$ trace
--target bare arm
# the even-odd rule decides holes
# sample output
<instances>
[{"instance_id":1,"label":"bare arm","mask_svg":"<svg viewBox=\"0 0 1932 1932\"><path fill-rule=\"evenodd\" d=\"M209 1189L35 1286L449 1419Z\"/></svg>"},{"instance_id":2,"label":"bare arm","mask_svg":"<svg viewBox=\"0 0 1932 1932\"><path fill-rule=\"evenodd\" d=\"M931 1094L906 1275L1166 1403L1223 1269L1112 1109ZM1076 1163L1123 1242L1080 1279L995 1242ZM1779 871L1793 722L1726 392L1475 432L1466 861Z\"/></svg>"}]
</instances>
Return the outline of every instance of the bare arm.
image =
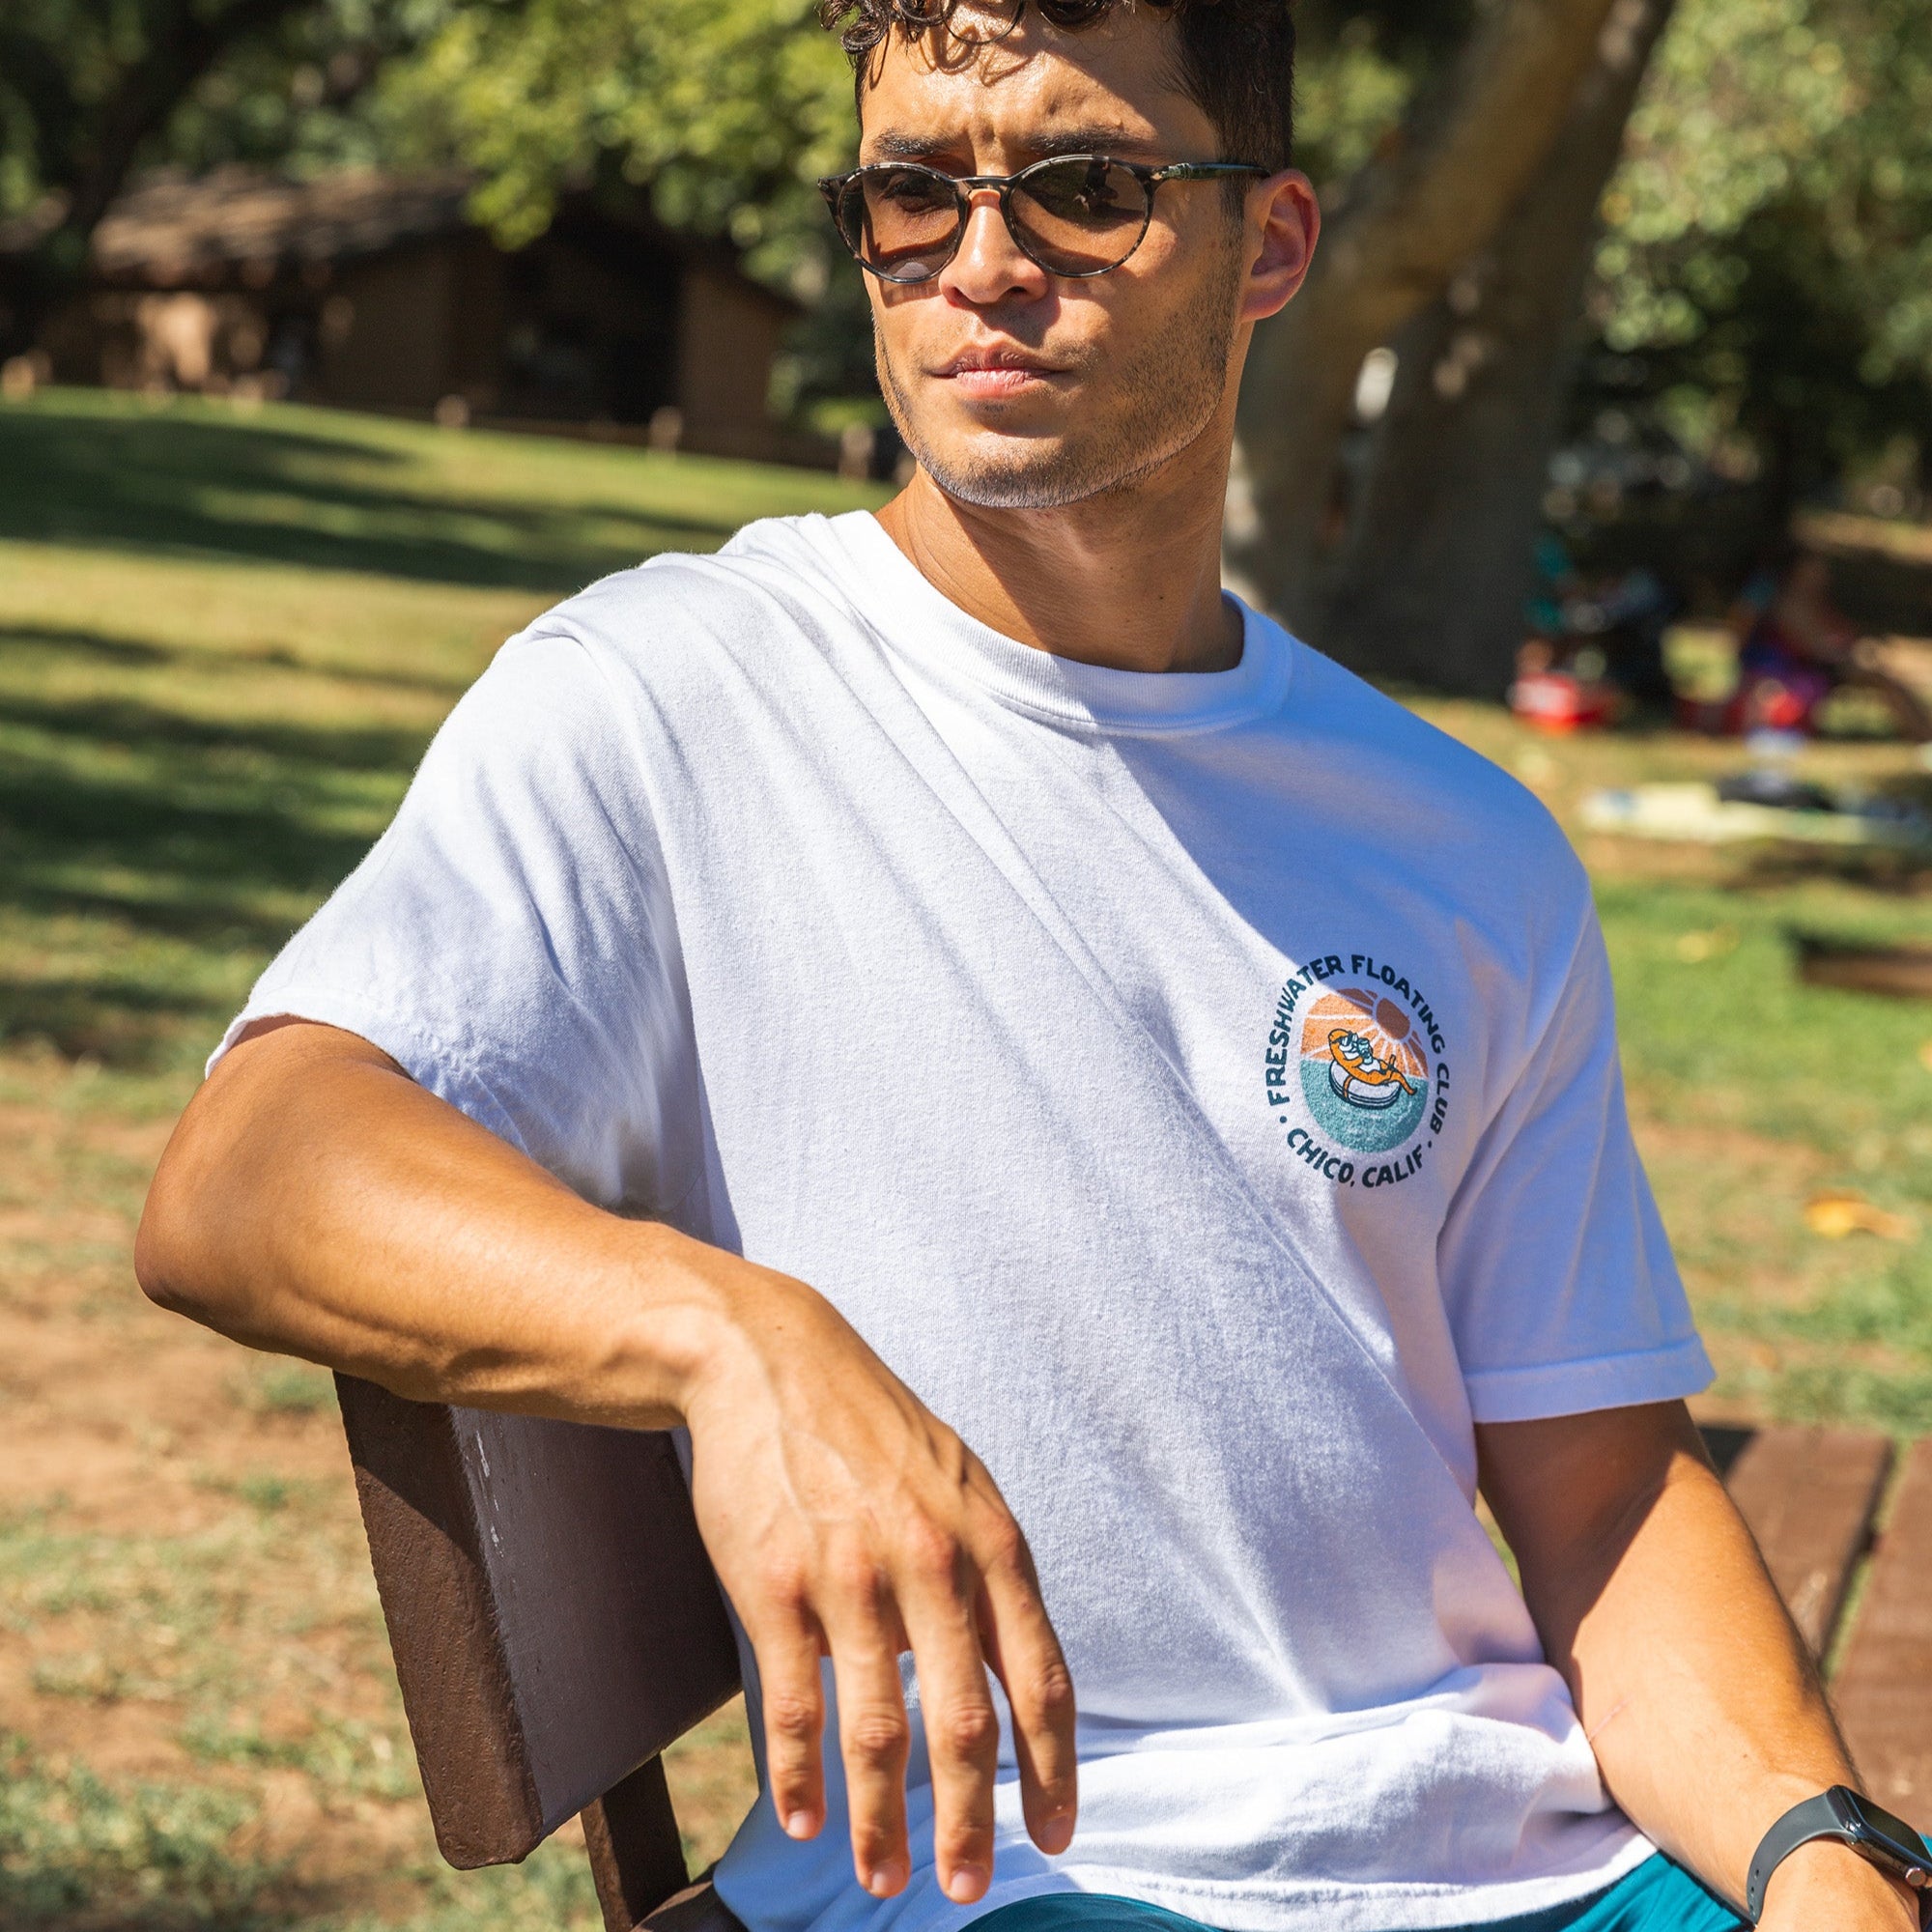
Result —
<instances>
[{"instance_id":1,"label":"bare arm","mask_svg":"<svg viewBox=\"0 0 1932 1932\"><path fill-rule=\"evenodd\" d=\"M1520 1563L1524 1593L1551 1663L1565 1674L1612 1797L1648 1836L1717 1889L1741 1902L1750 1861L1765 1832L1792 1805L1836 1783L1858 1783L1814 1669L1741 1519L1708 1462L1684 1405L1673 1403L1478 1429L1482 1487ZM1819 1842L1791 1856L1772 1881L1762 1923L1767 1932L1917 1932L1918 1914L1908 1895L1841 1845Z\"/></svg>"},{"instance_id":2,"label":"bare arm","mask_svg":"<svg viewBox=\"0 0 1932 1932\"><path fill-rule=\"evenodd\" d=\"M1062 1851L1073 1833L1075 1787L1072 1688L1018 1528L979 1459L898 1381L827 1301L804 1284L656 1225L626 1220L587 1205L523 1155L412 1082L384 1054L355 1035L299 1021L259 1028L229 1054L185 1113L156 1176L137 1241L136 1272L151 1298L242 1341L335 1366L410 1396L632 1428L690 1427L694 1448L694 1501L707 1548L756 1652L764 1694L771 1797L788 1832L809 1837L822 1826L820 1656L833 1658L859 1881L878 1896L897 1891L909 1877L903 1785L909 1738L896 1658L915 1652L932 1763L939 1877L956 1901L978 1899L990 1880L996 1724L985 1670L999 1674L1012 1708L1028 1825L1043 1850Z\"/></svg>"}]
</instances>

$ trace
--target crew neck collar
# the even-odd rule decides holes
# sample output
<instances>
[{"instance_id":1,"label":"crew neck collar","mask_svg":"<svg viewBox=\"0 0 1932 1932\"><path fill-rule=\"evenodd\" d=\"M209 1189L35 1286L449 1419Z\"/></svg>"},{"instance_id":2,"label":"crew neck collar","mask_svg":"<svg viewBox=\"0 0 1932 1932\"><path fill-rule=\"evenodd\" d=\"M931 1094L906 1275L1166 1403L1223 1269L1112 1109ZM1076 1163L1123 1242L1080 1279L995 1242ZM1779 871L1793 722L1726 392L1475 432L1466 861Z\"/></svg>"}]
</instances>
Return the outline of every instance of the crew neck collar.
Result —
<instances>
[{"instance_id":1,"label":"crew neck collar","mask_svg":"<svg viewBox=\"0 0 1932 1932\"><path fill-rule=\"evenodd\" d=\"M1005 636L968 614L934 586L900 551L871 512L856 510L826 521L824 526L852 594L894 651L932 671L969 679L1007 706L1054 723L1128 735L1163 735L1226 729L1276 711L1286 696L1292 670L1293 642L1279 627L1236 599L1243 623L1243 652L1236 667L1218 672L1146 672L1096 666L1062 657Z\"/></svg>"}]
</instances>

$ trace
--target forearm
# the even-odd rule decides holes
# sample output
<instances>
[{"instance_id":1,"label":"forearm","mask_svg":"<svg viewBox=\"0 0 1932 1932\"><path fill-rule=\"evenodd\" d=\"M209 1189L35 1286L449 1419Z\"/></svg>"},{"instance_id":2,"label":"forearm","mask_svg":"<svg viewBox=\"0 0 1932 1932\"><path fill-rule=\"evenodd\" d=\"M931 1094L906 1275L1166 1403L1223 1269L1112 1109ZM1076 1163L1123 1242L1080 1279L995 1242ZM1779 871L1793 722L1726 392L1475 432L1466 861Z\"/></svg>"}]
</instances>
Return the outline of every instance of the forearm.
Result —
<instances>
[{"instance_id":1,"label":"forearm","mask_svg":"<svg viewBox=\"0 0 1932 1932\"><path fill-rule=\"evenodd\" d=\"M155 1179L136 1246L136 1273L152 1298L250 1345L295 1353L363 1376L406 1395L633 1426L667 1427L678 1422L683 1389L720 1324L719 1285L701 1245L655 1225L629 1221L584 1203L524 1155L414 1084L372 1045L332 1029L303 1025L279 1029L236 1047L184 1116Z\"/></svg>"},{"instance_id":2,"label":"forearm","mask_svg":"<svg viewBox=\"0 0 1932 1932\"><path fill-rule=\"evenodd\" d=\"M1594 1441L1548 1442L1536 1479L1492 1483L1499 1520L1519 1551L1525 1595L1552 1663L1564 1673L1611 1796L1653 1841L1734 1901L1744 1899L1749 1863L1767 1830L1790 1807L1836 1783L1858 1782L1813 1667L1737 1511L1703 1456L1688 1418L1674 1406L1609 1416ZM1770 1903L1780 1918L1813 1887L1832 1909L1816 1924L1917 1925L1903 1897L1840 1846L1796 1856L1774 1883ZM1582 1452L1593 1466L1565 1469L1564 1457ZM1848 1898L1872 1918L1839 1918Z\"/></svg>"},{"instance_id":3,"label":"forearm","mask_svg":"<svg viewBox=\"0 0 1932 1932\"><path fill-rule=\"evenodd\" d=\"M1749 1861L1767 1828L1791 1805L1853 1775L1812 1667L1737 1512L1709 1467L1687 1454L1676 1459L1617 1563L1558 1654L1608 1787L1623 1807L1662 1847L1741 1898ZM1558 1645L1569 1605L1544 1605Z\"/></svg>"}]
</instances>

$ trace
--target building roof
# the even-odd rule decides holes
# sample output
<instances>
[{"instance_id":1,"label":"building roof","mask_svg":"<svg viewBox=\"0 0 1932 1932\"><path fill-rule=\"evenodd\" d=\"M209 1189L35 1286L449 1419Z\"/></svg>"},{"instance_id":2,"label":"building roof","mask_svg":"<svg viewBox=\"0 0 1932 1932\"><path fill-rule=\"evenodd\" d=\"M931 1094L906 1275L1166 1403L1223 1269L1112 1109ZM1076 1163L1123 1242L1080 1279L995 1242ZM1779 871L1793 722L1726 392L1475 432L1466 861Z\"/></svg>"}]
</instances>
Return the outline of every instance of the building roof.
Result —
<instances>
[{"instance_id":1,"label":"building roof","mask_svg":"<svg viewBox=\"0 0 1932 1932\"><path fill-rule=\"evenodd\" d=\"M299 181L230 167L195 179L172 172L148 177L118 198L94 232L91 253L95 273L110 280L139 280L162 287L217 279L240 265L264 269L339 261L466 229L471 177L454 170L408 176L351 170Z\"/></svg>"},{"instance_id":2,"label":"building roof","mask_svg":"<svg viewBox=\"0 0 1932 1932\"><path fill-rule=\"evenodd\" d=\"M263 288L283 272L338 265L393 248L477 230L468 207L476 177L460 169L402 174L346 169L304 180L230 166L198 177L170 169L149 174L123 191L98 224L90 244L91 278L98 284L135 284L156 289L212 288L236 280ZM725 239L668 229L641 204L628 211L603 209L582 194L562 198L551 234L608 251L640 243L735 277L750 292L793 314L797 300L745 274L737 250ZM0 257L28 250L60 221L58 198L49 196L39 209L0 225Z\"/></svg>"}]
</instances>

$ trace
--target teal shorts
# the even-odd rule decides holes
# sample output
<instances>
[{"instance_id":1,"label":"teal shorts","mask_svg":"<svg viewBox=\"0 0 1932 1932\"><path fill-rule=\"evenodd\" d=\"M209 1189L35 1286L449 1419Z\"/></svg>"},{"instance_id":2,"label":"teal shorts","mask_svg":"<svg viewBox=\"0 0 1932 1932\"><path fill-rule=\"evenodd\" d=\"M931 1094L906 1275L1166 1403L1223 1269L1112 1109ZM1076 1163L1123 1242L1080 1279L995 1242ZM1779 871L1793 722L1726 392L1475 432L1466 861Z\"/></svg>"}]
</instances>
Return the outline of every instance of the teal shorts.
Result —
<instances>
[{"instance_id":1,"label":"teal shorts","mask_svg":"<svg viewBox=\"0 0 1932 1932\"><path fill-rule=\"evenodd\" d=\"M1603 1892L1548 1910L1467 1928L1463 1932L1746 1932L1744 1921L1678 1865L1660 1854ZM1067 1891L1039 1895L1001 1907L973 1922L972 1932L1208 1932L1198 1921L1152 1905L1102 1894Z\"/></svg>"}]
</instances>

